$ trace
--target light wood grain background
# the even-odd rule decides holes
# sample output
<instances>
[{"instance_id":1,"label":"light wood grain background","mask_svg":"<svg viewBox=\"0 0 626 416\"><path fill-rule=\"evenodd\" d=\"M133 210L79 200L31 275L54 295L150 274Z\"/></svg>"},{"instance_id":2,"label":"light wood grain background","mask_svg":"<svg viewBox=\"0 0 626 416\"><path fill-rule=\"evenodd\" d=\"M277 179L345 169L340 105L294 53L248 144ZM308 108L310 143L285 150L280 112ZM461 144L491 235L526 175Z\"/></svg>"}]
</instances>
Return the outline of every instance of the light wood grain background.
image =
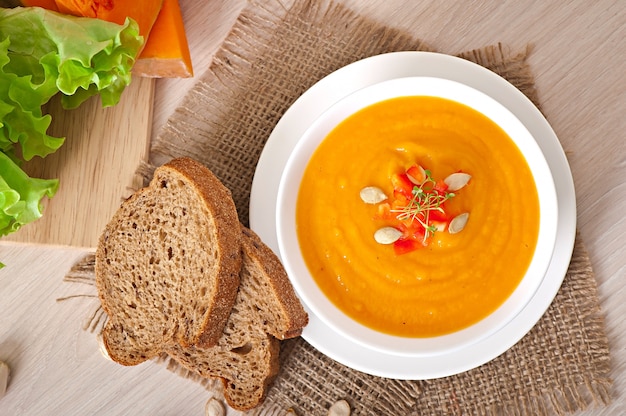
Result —
<instances>
[{"instance_id":1,"label":"light wood grain background","mask_svg":"<svg viewBox=\"0 0 626 416\"><path fill-rule=\"evenodd\" d=\"M44 215L30 226L21 228L18 232L7 236L5 240L35 244L58 245L90 248L95 246L101 231L118 208L122 199L128 197L142 182L142 178L135 173L139 163L147 158L151 136L154 88L155 80L136 77L124 92L123 97L116 106L103 109L98 98L94 97L75 110L63 110L58 96L54 97L48 106L52 121L48 133L55 137L64 137L65 141L59 150L45 158L33 158L24 168L33 178L59 178L59 188L52 200L44 199Z\"/></svg>"},{"instance_id":2,"label":"light wood grain background","mask_svg":"<svg viewBox=\"0 0 626 416\"><path fill-rule=\"evenodd\" d=\"M341 0L344 4L376 19L407 30L442 52L453 53L501 42L515 49L533 45L529 61L535 76L543 111L566 150L572 170L577 194L578 226L596 274L612 353L614 386L614 402L608 407L589 408L580 415L626 415L626 322L626 245L623 240L626 233L626 136L626 2L618 0L585 1L486 0L481 2L386 0ZM89 313L89 299L74 299L58 304L55 299L70 294L68 285L61 282L64 275L85 250L78 248L25 244L3 241L0 245L0 259L9 266L0 271L0 358L12 367L12 377L6 396L0 400L0 415L40 415L47 414L82 415L201 415L209 393L189 380L183 380L151 362L127 369L102 359L94 336L82 330L82 318ZM245 1L212 0L205 2L181 0L189 34L196 75L202 74L242 8ZM194 80L157 80L153 113L153 135L163 125ZM94 293L86 286L85 292Z\"/></svg>"}]
</instances>

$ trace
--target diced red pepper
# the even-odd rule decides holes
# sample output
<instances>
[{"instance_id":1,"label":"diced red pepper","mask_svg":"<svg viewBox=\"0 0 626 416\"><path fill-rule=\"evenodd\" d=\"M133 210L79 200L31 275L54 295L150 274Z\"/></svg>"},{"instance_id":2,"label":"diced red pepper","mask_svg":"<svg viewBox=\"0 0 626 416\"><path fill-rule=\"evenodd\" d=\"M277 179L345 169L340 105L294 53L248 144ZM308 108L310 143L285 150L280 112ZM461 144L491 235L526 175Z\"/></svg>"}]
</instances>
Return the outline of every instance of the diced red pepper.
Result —
<instances>
[{"instance_id":1,"label":"diced red pepper","mask_svg":"<svg viewBox=\"0 0 626 416\"><path fill-rule=\"evenodd\" d=\"M417 184L422 184L425 180L426 178L424 170L421 166L417 165L413 165L407 169L406 172L407 176L412 183Z\"/></svg>"},{"instance_id":2,"label":"diced red pepper","mask_svg":"<svg viewBox=\"0 0 626 416\"><path fill-rule=\"evenodd\" d=\"M391 180L394 190L394 194L397 192L403 195L407 198L411 198L414 185L409 179L405 173L397 174L392 175Z\"/></svg>"},{"instance_id":3,"label":"diced red pepper","mask_svg":"<svg viewBox=\"0 0 626 416\"><path fill-rule=\"evenodd\" d=\"M449 218L449 214L446 214L445 210L442 212L438 210L431 210L429 213L429 221L434 222L448 222Z\"/></svg>"},{"instance_id":4,"label":"diced red pepper","mask_svg":"<svg viewBox=\"0 0 626 416\"><path fill-rule=\"evenodd\" d=\"M432 220L431 222L430 220L430 225L435 227L437 231L445 231L447 228L449 223L448 221L444 221Z\"/></svg>"},{"instance_id":5,"label":"diced red pepper","mask_svg":"<svg viewBox=\"0 0 626 416\"><path fill-rule=\"evenodd\" d=\"M445 182L444 180L438 180L435 185L434 187L434 191L435 190L442 194L446 193L448 186Z\"/></svg>"},{"instance_id":6,"label":"diced red pepper","mask_svg":"<svg viewBox=\"0 0 626 416\"><path fill-rule=\"evenodd\" d=\"M376 214L374 215L374 219L389 220L395 218L395 216L391 211L391 206L389 203L385 202L378 205L378 209Z\"/></svg>"},{"instance_id":7,"label":"diced red pepper","mask_svg":"<svg viewBox=\"0 0 626 416\"><path fill-rule=\"evenodd\" d=\"M414 251L423 246L421 242L413 239L402 239L402 238L394 242L394 251L396 255L402 255Z\"/></svg>"},{"instance_id":8,"label":"diced red pepper","mask_svg":"<svg viewBox=\"0 0 626 416\"><path fill-rule=\"evenodd\" d=\"M403 232L401 239L412 239L416 240L423 241L425 233L425 231L423 227L418 221L414 220L407 220L399 223L397 227L399 230Z\"/></svg>"},{"instance_id":9,"label":"diced red pepper","mask_svg":"<svg viewBox=\"0 0 626 416\"><path fill-rule=\"evenodd\" d=\"M409 198L407 197L403 191L395 190L394 191L394 199L392 205L393 209L397 209L405 207L408 203L409 202Z\"/></svg>"},{"instance_id":10,"label":"diced red pepper","mask_svg":"<svg viewBox=\"0 0 626 416\"><path fill-rule=\"evenodd\" d=\"M444 206L445 201L454 195L447 195L448 186L443 179L434 181L430 174L419 165L415 164L406 169L404 173L391 174L391 180L393 188L393 195L389 201L380 204L373 219L389 221L391 226L395 227L402 232L402 236L393 244L396 255L405 254L428 245L433 233L437 231L445 231L448 227L451 220ZM413 193L417 187L418 192Z\"/></svg>"}]
</instances>

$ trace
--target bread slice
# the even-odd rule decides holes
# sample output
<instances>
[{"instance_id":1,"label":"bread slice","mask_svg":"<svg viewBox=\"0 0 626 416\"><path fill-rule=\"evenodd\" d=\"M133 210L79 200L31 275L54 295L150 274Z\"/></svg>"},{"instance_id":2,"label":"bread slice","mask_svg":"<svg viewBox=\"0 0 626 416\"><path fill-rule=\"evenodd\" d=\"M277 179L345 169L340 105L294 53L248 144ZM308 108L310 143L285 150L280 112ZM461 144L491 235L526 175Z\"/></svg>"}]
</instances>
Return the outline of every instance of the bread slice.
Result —
<instances>
[{"instance_id":1,"label":"bread slice","mask_svg":"<svg viewBox=\"0 0 626 416\"><path fill-rule=\"evenodd\" d=\"M105 347L113 360L124 365L134 365L156 356L172 344L185 346L198 345L206 347L215 345L221 336L237 294L242 259L241 250L241 231L236 210L230 192L206 167L189 158L179 158L157 168L149 186L138 191L123 203L104 230L97 247L95 268L97 289L102 306L109 317L102 334Z\"/></svg>"},{"instance_id":2,"label":"bread slice","mask_svg":"<svg viewBox=\"0 0 626 416\"><path fill-rule=\"evenodd\" d=\"M166 351L177 362L189 370L204 377L222 378L225 398L231 407L238 410L247 410L256 406L263 400L269 385L279 371L279 339L291 338L300 335L304 326L308 323L308 316L297 297L284 269L276 255L249 229L243 227L243 265L240 277L240 287L233 309L222 336L215 347L210 348L184 347L176 345Z\"/></svg>"}]
</instances>

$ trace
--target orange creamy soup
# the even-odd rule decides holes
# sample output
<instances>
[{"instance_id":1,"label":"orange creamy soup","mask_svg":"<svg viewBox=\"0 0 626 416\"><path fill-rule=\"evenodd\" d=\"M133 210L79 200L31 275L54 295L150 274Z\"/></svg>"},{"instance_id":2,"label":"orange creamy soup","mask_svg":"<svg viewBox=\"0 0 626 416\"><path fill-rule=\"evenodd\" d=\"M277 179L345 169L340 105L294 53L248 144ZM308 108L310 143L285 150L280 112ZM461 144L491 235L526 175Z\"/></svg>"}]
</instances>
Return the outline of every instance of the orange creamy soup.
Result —
<instances>
[{"instance_id":1,"label":"orange creamy soup","mask_svg":"<svg viewBox=\"0 0 626 416\"><path fill-rule=\"evenodd\" d=\"M539 226L539 201L533 178L523 155L505 132L484 115L462 104L435 97L412 96L391 99L369 106L346 119L327 136L312 157L306 169L298 195L296 217L298 238L306 264L320 288L335 305L355 320L378 331L406 337L428 337L446 334L462 329L484 318L500 306L513 292L528 268L537 242ZM469 212L469 219L462 231L452 234L443 229L435 231L415 249L402 254L391 244L379 244L373 236L377 230L390 224L388 216L380 216L380 205L394 200L394 184L391 178L416 164L426 169L438 184L453 172L464 172L472 176L469 182L444 204L447 219ZM380 204L363 203L359 191L368 186L378 187L389 199Z\"/></svg>"}]
</instances>

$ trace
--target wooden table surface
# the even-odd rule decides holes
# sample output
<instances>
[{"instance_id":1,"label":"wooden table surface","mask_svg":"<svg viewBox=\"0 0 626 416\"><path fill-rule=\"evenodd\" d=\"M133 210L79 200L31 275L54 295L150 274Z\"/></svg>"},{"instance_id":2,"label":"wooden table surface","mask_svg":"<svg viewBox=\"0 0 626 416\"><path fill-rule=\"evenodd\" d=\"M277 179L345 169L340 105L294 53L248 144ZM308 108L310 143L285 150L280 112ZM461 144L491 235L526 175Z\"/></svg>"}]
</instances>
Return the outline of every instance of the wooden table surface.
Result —
<instances>
[{"instance_id":1,"label":"wooden table surface","mask_svg":"<svg viewBox=\"0 0 626 416\"><path fill-rule=\"evenodd\" d=\"M572 0L566 1L484 0L479 2L388 0L342 0L346 5L384 22L408 30L441 52L454 53L502 42L515 50L531 44L530 64L534 73L542 108L566 151L572 169L577 195L578 227L588 250L597 279L612 355L613 403L607 407L592 407L579 414L608 415L626 414L626 294L626 219L626 79L626 3L622 0ZM86 251L81 249L0 242L0 259L9 266L0 271L0 359L9 363L12 373L6 396L0 400L0 415L201 415L209 395L202 387L183 379L152 363L126 368L102 359L94 334L82 330L84 318L89 312L88 300L76 299L57 304L56 299L76 292L76 288L62 282L63 276ZM189 34L196 75L202 74L246 1L219 0L201 1L181 0ZM194 80L157 80L153 124L155 134Z\"/></svg>"}]
</instances>

